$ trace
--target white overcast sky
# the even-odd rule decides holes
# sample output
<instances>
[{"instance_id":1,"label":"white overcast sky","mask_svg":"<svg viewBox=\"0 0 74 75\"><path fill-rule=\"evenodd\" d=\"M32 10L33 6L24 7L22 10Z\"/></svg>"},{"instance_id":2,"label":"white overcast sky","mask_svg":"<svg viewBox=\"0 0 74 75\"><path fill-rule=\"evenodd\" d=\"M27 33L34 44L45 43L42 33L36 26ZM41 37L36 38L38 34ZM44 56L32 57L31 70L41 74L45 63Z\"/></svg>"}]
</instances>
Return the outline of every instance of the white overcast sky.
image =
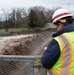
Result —
<instances>
[{"instance_id":1,"label":"white overcast sky","mask_svg":"<svg viewBox=\"0 0 74 75\"><path fill-rule=\"evenodd\" d=\"M74 0L0 0L0 10L3 9L8 9L13 8L17 7L15 8L23 7L30 8L28 7L39 6L43 6L50 9L50 8L57 7L61 7L65 8L69 10L74 10Z\"/></svg>"}]
</instances>

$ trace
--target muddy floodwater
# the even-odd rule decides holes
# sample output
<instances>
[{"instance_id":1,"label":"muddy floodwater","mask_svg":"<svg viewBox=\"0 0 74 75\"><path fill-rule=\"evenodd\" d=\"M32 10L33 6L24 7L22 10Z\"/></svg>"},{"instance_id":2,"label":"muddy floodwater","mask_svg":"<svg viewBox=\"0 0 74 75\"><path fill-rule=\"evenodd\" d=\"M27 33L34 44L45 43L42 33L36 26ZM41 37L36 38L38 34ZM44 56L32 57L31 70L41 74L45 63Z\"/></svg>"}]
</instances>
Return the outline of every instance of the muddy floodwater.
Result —
<instances>
[{"instance_id":1,"label":"muddy floodwater","mask_svg":"<svg viewBox=\"0 0 74 75\"><path fill-rule=\"evenodd\" d=\"M50 33L51 35L51 33L47 31L45 32L44 32L37 34L24 35L10 36L4 37L0 37L0 55L29 55L33 54L36 55L40 53L40 51L42 51L44 46L48 44L51 39ZM34 53L35 52L37 53Z\"/></svg>"}]
</instances>

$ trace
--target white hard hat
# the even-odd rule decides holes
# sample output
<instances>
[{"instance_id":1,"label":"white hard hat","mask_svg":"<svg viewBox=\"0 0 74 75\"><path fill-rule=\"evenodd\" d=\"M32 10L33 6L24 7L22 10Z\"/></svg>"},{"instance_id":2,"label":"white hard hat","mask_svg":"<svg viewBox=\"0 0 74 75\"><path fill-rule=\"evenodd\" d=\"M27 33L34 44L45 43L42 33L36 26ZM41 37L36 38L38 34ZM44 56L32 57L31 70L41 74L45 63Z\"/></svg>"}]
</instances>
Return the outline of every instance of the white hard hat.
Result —
<instances>
[{"instance_id":1,"label":"white hard hat","mask_svg":"<svg viewBox=\"0 0 74 75\"><path fill-rule=\"evenodd\" d=\"M70 12L66 10L61 8L61 9L56 10L53 15L52 18L52 23L54 23L58 20L65 17L69 16L73 16Z\"/></svg>"}]
</instances>

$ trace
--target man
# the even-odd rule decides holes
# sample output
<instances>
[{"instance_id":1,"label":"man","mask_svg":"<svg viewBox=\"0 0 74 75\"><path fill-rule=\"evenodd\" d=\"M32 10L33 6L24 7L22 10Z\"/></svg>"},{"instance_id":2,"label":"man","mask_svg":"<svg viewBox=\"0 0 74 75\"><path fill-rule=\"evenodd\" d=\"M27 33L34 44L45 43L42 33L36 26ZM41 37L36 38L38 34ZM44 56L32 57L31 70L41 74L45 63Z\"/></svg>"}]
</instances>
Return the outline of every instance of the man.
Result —
<instances>
[{"instance_id":1,"label":"man","mask_svg":"<svg viewBox=\"0 0 74 75\"><path fill-rule=\"evenodd\" d=\"M57 33L56 33L52 35L53 39L49 44L47 48L43 54L42 57L42 64L44 68L48 69L49 75L74 75L74 30L73 19L72 14L68 11L64 9L59 9L55 11L52 17L52 23L56 26L57 30Z\"/></svg>"}]
</instances>

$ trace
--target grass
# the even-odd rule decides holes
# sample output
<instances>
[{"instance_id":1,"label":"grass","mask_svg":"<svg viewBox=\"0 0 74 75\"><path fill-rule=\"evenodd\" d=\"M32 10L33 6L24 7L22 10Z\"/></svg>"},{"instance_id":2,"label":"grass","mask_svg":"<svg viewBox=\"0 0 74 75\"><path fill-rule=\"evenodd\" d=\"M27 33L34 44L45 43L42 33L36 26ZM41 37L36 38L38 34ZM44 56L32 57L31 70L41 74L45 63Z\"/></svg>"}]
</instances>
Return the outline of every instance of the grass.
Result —
<instances>
[{"instance_id":1,"label":"grass","mask_svg":"<svg viewBox=\"0 0 74 75\"><path fill-rule=\"evenodd\" d=\"M37 32L36 29L28 28L9 28L7 33L5 29L0 29L0 36L12 35L19 34L28 34L33 33L37 33L38 30L39 33L38 29Z\"/></svg>"},{"instance_id":2,"label":"grass","mask_svg":"<svg viewBox=\"0 0 74 75\"><path fill-rule=\"evenodd\" d=\"M28 28L10 28L9 27L8 32L21 32L28 31ZM5 29L0 29L0 33L5 33L6 32Z\"/></svg>"},{"instance_id":3,"label":"grass","mask_svg":"<svg viewBox=\"0 0 74 75\"><path fill-rule=\"evenodd\" d=\"M10 27L9 32L21 32L28 31L28 28L11 28Z\"/></svg>"},{"instance_id":4,"label":"grass","mask_svg":"<svg viewBox=\"0 0 74 75\"><path fill-rule=\"evenodd\" d=\"M0 33L4 33L5 31L5 29L0 29Z\"/></svg>"}]
</instances>

